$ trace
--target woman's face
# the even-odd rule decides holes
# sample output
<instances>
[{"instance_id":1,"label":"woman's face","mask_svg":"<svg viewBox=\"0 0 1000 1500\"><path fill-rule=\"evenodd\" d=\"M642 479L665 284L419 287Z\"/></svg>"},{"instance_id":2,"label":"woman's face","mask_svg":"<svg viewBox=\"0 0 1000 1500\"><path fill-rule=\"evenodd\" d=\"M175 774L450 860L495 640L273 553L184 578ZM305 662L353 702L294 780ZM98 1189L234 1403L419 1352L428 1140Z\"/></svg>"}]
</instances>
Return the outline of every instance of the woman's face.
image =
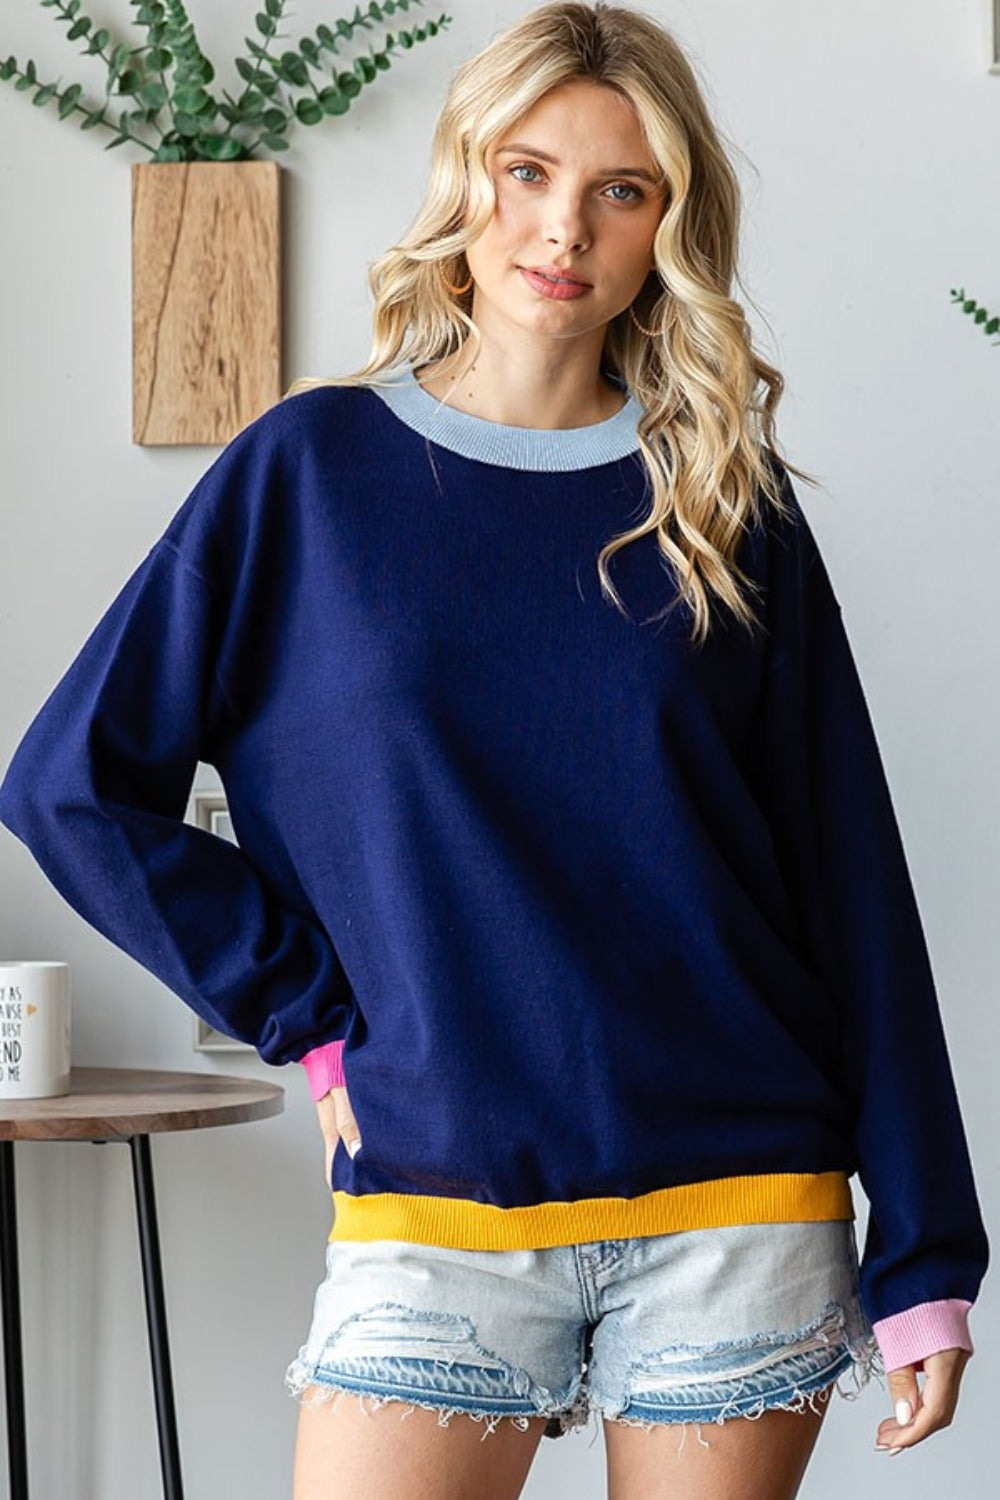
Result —
<instances>
[{"instance_id":1,"label":"woman's face","mask_svg":"<svg viewBox=\"0 0 1000 1500\"><path fill-rule=\"evenodd\" d=\"M495 317L543 336L578 336L602 327L631 304L653 267L652 243L666 204L666 193L654 185L659 171L643 140L637 118L629 102L611 89L585 79L575 79L550 91L488 153L487 162L498 199L492 221L466 254L475 283L472 315L481 327ZM588 285L582 294L568 298L549 295L524 273L540 265L571 271Z\"/></svg>"}]
</instances>

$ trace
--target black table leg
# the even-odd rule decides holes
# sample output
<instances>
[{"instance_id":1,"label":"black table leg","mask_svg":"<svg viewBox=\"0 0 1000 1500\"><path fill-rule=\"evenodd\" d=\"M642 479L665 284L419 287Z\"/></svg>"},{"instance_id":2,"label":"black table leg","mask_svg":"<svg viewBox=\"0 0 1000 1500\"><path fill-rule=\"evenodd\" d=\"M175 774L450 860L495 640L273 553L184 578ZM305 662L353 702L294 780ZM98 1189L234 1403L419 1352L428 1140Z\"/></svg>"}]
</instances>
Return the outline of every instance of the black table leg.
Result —
<instances>
[{"instance_id":1,"label":"black table leg","mask_svg":"<svg viewBox=\"0 0 1000 1500\"><path fill-rule=\"evenodd\" d=\"M28 1500L27 1469L18 1258L16 1200L13 1140L0 1141L0 1283L2 1287L4 1362L6 1397L10 1500Z\"/></svg>"},{"instance_id":2,"label":"black table leg","mask_svg":"<svg viewBox=\"0 0 1000 1500\"><path fill-rule=\"evenodd\" d=\"M167 1330L149 1135L140 1134L129 1137L132 1158L148 1330L151 1358L162 1474L165 1500L183 1500L179 1450Z\"/></svg>"}]
</instances>

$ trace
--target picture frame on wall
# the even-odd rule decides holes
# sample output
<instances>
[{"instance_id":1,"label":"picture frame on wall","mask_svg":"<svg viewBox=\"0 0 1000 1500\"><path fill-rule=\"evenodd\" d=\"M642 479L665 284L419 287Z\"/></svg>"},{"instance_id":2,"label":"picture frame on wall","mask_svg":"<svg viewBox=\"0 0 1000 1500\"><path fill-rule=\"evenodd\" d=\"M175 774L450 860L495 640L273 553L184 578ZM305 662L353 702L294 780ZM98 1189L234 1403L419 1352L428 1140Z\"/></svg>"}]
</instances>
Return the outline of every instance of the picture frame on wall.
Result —
<instances>
[{"instance_id":1,"label":"picture frame on wall","mask_svg":"<svg viewBox=\"0 0 1000 1500\"><path fill-rule=\"evenodd\" d=\"M222 790L199 790L192 793L186 820L207 832L238 845L226 797ZM193 1036L194 1050L202 1052L255 1052L250 1044L231 1037L213 1027L195 1013Z\"/></svg>"}]
</instances>

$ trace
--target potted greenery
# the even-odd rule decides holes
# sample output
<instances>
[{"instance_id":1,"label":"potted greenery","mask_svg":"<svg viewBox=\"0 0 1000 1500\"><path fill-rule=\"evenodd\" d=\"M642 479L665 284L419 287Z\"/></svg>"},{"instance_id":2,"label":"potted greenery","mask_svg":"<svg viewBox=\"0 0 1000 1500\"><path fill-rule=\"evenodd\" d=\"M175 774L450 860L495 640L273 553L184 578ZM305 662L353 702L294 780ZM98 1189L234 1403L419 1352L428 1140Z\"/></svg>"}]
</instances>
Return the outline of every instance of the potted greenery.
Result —
<instances>
[{"instance_id":1,"label":"potted greenery","mask_svg":"<svg viewBox=\"0 0 1000 1500\"><path fill-rule=\"evenodd\" d=\"M33 105L53 105L67 122L80 115L79 129L104 128L114 134L105 150L130 142L149 153L149 161L132 165L133 373L133 442L223 444L281 395L280 262L280 166L259 154L286 150L292 124L312 125L347 112L361 90L390 68L393 54L436 36L451 23L448 15L385 36L381 51L372 46L343 68L340 49L361 34L423 4L423 0L382 0L301 38L294 49L277 50L286 0L265 0L254 21L260 39L245 37L246 55L234 59L244 90L237 96L211 87L216 75L181 0L130 0L131 22L145 35L140 45L130 46L81 12L81 0L38 0L68 26L66 37L106 64L105 100L99 105L85 102L83 85L42 82L31 58L22 71L13 55L0 62L0 78L20 91L34 90Z\"/></svg>"}]
</instances>

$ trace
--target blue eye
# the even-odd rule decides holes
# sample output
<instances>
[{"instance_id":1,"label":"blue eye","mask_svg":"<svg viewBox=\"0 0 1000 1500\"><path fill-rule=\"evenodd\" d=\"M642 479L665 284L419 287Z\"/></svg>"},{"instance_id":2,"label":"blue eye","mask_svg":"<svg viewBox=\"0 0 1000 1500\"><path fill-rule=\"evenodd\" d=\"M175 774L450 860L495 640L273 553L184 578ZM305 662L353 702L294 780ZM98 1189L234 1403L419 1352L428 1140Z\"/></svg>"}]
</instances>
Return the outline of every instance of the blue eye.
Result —
<instances>
[{"instance_id":1,"label":"blue eye","mask_svg":"<svg viewBox=\"0 0 1000 1500\"><path fill-rule=\"evenodd\" d=\"M630 184L624 183L611 184L614 187L625 187L633 196L633 198L642 198L642 192ZM622 202L633 201L630 199L618 199Z\"/></svg>"}]
</instances>

